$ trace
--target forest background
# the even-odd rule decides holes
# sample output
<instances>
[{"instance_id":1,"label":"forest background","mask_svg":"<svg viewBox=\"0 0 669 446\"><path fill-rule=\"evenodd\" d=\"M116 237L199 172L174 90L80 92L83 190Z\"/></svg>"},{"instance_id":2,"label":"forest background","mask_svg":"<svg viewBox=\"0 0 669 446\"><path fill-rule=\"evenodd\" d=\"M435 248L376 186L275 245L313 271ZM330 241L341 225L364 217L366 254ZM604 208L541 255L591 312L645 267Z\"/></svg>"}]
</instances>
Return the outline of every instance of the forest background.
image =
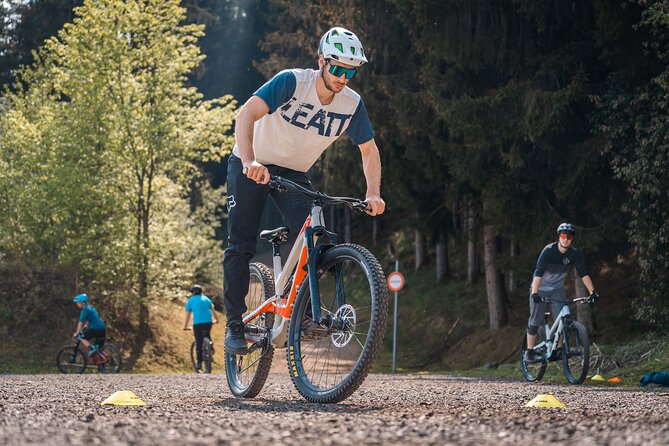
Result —
<instances>
[{"instance_id":1,"label":"forest background","mask_svg":"<svg viewBox=\"0 0 669 446\"><path fill-rule=\"evenodd\" d=\"M461 367L508 360L510 350L472 356L473 362L448 362L454 342L475 350L467 334L519 334L527 316L527 291L538 252L555 238L555 227L564 220L577 225L576 247L583 251L603 302L596 308L579 307L578 315L596 339L612 343L648 333L664 332L669 322L669 166L668 113L669 3L665 1L457 0L379 0L375 1L199 0L5 0L0 3L0 221L0 334L4 366L26 351L50 352L55 340L64 341L76 312L67 304L77 292L89 292L127 351L130 367L165 354L165 307L182 305L188 285L198 281L221 304L221 269L225 238L225 165L231 148L234 111L266 80L285 67L315 67L318 38L331 26L344 26L359 34L370 61L350 85L362 95L374 126L384 170L382 195L388 204L387 213L373 219L353 216L342 210L330 213L330 224L346 238L367 244L391 271L397 258L409 280L402 303L405 339L429 330L429 341L405 358L414 367ZM310 172L316 186L332 194L363 195L364 183L357 150L343 137ZM262 225L279 223L270 208ZM573 295L585 293L579 280L573 280Z\"/></svg>"}]
</instances>

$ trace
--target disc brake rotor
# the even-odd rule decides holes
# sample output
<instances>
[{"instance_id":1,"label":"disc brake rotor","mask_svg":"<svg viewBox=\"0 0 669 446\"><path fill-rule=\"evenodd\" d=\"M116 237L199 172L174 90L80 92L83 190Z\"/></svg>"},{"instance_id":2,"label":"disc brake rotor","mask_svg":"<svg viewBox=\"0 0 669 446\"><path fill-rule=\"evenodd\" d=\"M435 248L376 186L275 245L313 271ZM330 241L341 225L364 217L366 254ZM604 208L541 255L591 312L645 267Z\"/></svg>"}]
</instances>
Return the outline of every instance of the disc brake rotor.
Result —
<instances>
[{"instance_id":1,"label":"disc brake rotor","mask_svg":"<svg viewBox=\"0 0 669 446\"><path fill-rule=\"evenodd\" d=\"M342 328L334 331L330 334L332 342L336 347L341 348L347 345L352 339L356 323L356 313L354 307L348 304L344 304L334 313L334 319L340 323Z\"/></svg>"}]
</instances>

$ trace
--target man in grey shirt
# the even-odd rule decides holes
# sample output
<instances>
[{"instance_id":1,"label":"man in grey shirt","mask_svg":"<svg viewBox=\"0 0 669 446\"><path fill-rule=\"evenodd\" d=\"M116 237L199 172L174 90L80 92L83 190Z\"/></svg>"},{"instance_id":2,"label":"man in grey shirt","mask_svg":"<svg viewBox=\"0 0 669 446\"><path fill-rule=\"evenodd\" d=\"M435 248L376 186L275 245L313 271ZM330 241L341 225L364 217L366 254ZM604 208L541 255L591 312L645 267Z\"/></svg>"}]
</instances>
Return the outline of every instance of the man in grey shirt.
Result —
<instances>
[{"instance_id":1,"label":"man in grey shirt","mask_svg":"<svg viewBox=\"0 0 669 446\"><path fill-rule=\"evenodd\" d=\"M569 223L561 223L557 229L558 241L550 244L544 248L539 256L531 285L530 308L530 315L527 332L527 349L525 353L525 361L530 362L540 361L544 359L533 350L536 340L539 327L543 322L547 304L543 299L548 298L551 304L551 311L554 317L569 303L564 288L565 278L573 266L581 278L588 291L591 302L595 303L600 297L594 292L594 287L581 253L571 246L575 235L575 227ZM557 349L554 356L550 359L560 358L560 353Z\"/></svg>"}]
</instances>

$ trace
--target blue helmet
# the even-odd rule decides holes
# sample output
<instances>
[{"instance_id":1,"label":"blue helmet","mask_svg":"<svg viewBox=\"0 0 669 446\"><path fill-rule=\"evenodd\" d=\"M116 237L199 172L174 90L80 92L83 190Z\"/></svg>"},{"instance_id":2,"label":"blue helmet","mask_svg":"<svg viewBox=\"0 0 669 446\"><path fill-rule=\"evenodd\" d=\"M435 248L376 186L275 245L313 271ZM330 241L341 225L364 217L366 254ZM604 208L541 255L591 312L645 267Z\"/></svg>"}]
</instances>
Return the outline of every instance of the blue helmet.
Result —
<instances>
[{"instance_id":1,"label":"blue helmet","mask_svg":"<svg viewBox=\"0 0 669 446\"><path fill-rule=\"evenodd\" d=\"M88 296L85 294L78 294L73 300L73 302L88 302Z\"/></svg>"}]
</instances>

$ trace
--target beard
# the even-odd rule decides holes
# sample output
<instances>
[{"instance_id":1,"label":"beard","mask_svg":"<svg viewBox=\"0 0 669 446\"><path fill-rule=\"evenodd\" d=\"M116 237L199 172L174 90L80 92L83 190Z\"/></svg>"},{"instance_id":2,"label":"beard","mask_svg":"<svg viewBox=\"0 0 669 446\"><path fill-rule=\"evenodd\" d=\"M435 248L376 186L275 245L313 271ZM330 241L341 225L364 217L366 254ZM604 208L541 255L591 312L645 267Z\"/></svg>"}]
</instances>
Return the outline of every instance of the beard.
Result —
<instances>
[{"instance_id":1,"label":"beard","mask_svg":"<svg viewBox=\"0 0 669 446\"><path fill-rule=\"evenodd\" d=\"M337 89L333 84L328 78L325 72L325 66L321 67L320 74L324 82L325 88L334 93L336 93L340 92L343 88L344 87Z\"/></svg>"}]
</instances>

